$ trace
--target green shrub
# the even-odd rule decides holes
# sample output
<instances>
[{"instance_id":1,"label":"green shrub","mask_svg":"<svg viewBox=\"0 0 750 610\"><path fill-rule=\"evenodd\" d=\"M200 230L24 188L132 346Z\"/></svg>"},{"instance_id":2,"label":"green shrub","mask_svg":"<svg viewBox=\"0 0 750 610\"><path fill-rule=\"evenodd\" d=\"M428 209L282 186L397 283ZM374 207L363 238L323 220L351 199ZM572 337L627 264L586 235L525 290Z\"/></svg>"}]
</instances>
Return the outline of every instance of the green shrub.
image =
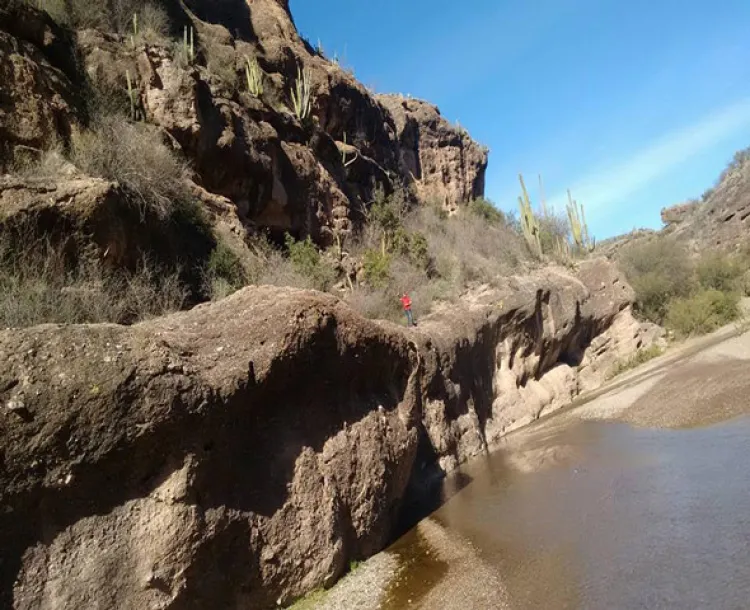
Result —
<instances>
[{"instance_id":1,"label":"green shrub","mask_svg":"<svg viewBox=\"0 0 750 610\"><path fill-rule=\"evenodd\" d=\"M735 293L724 293L717 290L709 289L700 291L689 297L676 298L669 304L666 316L666 326L680 336L688 336L709 333L737 319L740 315L739 298Z\"/></svg>"},{"instance_id":2,"label":"green shrub","mask_svg":"<svg viewBox=\"0 0 750 610\"><path fill-rule=\"evenodd\" d=\"M736 291L739 287L740 279L744 272L743 267L739 264L738 260L721 253L714 252L703 255L698 261L696 267L696 278L701 288L708 290L717 290L723 292L729 292Z\"/></svg>"},{"instance_id":3,"label":"green shrub","mask_svg":"<svg viewBox=\"0 0 750 610\"><path fill-rule=\"evenodd\" d=\"M391 257L387 254L379 250L369 249L364 252L363 261L364 272L366 280L371 286L380 287L387 285L390 277L390 271Z\"/></svg>"},{"instance_id":4,"label":"green shrub","mask_svg":"<svg viewBox=\"0 0 750 610\"><path fill-rule=\"evenodd\" d=\"M478 217L483 219L489 223L494 225L501 224L505 224L505 215L495 207L493 203L486 199L482 198L477 198L470 202L468 208L471 213Z\"/></svg>"},{"instance_id":5,"label":"green shrub","mask_svg":"<svg viewBox=\"0 0 750 610\"><path fill-rule=\"evenodd\" d=\"M636 293L636 309L643 317L659 324L663 323L671 300L678 297L685 297L690 294L694 286L693 271L688 253L682 246L672 239L660 237L649 241L634 244L624 249L619 260L621 266Z\"/></svg>"},{"instance_id":6,"label":"green shrub","mask_svg":"<svg viewBox=\"0 0 750 610\"><path fill-rule=\"evenodd\" d=\"M216 248L212 251L206 266L205 277L206 290L212 300L217 300L225 297L249 284L250 279L246 270L237 254L222 241L218 240Z\"/></svg>"},{"instance_id":7,"label":"green shrub","mask_svg":"<svg viewBox=\"0 0 750 610\"><path fill-rule=\"evenodd\" d=\"M391 251L398 255L405 257L415 265L423 269L427 269L430 265L429 244L425 235L417 231L410 232L401 227L393 234L391 246Z\"/></svg>"},{"instance_id":8,"label":"green shrub","mask_svg":"<svg viewBox=\"0 0 750 610\"><path fill-rule=\"evenodd\" d=\"M295 272L302 276L310 279L313 288L324 291L329 289L336 280L336 272L332 265L322 257L320 252L309 237L301 241L295 240L291 235L287 234L285 240L289 260Z\"/></svg>"}]
</instances>

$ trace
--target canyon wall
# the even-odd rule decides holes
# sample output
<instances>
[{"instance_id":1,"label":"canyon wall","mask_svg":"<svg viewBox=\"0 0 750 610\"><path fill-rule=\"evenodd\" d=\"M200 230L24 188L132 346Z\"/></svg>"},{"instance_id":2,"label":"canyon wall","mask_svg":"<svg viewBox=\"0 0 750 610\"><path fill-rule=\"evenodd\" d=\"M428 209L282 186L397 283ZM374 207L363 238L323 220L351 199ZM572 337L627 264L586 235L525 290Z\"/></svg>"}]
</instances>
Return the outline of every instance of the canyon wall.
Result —
<instances>
[{"instance_id":1,"label":"canyon wall","mask_svg":"<svg viewBox=\"0 0 750 610\"><path fill-rule=\"evenodd\" d=\"M220 302L130 327L112 325L52 326L0 331L0 538L3 542L0 585L2 607L26 610L87 607L148 608L269 608L336 581L352 562L372 555L389 542L408 496L420 493L433 477L485 451L505 433L568 403L581 392L598 387L616 360L659 338L655 328L638 324L631 315L632 292L612 266L600 260L582 263L576 273L550 268L525 277L510 278L505 287L478 291L424 319L417 330L364 320L333 296L273 287L248 288Z\"/></svg>"}]
</instances>

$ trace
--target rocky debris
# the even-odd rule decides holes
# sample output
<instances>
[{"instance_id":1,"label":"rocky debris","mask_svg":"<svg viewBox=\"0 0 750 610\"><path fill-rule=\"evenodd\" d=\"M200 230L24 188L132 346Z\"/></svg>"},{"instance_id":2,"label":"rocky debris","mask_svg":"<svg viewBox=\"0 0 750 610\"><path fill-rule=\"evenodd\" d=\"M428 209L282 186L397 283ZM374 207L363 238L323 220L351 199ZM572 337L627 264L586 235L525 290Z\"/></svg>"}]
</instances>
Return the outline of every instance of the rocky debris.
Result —
<instances>
[{"instance_id":1,"label":"rocky debris","mask_svg":"<svg viewBox=\"0 0 750 610\"><path fill-rule=\"evenodd\" d=\"M464 130L451 124L441 116L437 107L426 102L397 95L379 95L378 99L388 110L393 117L396 127L402 166L405 174L413 177L418 195L423 202L437 203L450 213L455 212L461 204L483 196L488 155L487 149L473 141Z\"/></svg>"},{"instance_id":2,"label":"rocky debris","mask_svg":"<svg viewBox=\"0 0 750 610\"><path fill-rule=\"evenodd\" d=\"M557 269L541 270L529 277L509 279L505 287L480 292L422 321L418 330L364 320L331 295L269 287L248 288L220 302L127 328L112 325L50 326L0 332L0 464L0 535L4 549L0 572L1 605L18 609L102 605L120 608L271 608L338 579L352 560L370 557L388 542L403 508L438 475L482 452L506 432L561 406L602 378L607 360L649 339L649 331L633 321L630 312L632 292L609 263L600 260L583 263L576 277Z\"/></svg>"}]
</instances>

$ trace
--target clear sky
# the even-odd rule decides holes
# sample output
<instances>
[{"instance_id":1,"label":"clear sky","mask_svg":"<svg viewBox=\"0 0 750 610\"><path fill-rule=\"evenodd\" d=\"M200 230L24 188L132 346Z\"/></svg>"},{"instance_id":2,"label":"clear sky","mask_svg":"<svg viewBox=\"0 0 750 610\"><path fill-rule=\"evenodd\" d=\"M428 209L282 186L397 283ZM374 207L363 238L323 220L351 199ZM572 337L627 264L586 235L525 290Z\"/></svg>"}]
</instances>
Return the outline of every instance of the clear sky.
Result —
<instances>
[{"instance_id":1,"label":"clear sky","mask_svg":"<svg viewBox=\"0 0 750 610\"><path fill-rule=\"evenodd\" d=\"M736 150L750 146L750 0L375 0L291 0L292 12L300 32L315 45L319 39L329 56L335 52L362 82L380 92L400 92L433 101L448 120L458 121L491 150L486 193L501 209L514 209L518 190L517 174L522 171L537 201L537 174L542 174L548 199L563 211L566 187L585 205L591 232L601 239L637 227L660 227L659 209L698 196L711 185Z\"/></svg>"}]
</instances>

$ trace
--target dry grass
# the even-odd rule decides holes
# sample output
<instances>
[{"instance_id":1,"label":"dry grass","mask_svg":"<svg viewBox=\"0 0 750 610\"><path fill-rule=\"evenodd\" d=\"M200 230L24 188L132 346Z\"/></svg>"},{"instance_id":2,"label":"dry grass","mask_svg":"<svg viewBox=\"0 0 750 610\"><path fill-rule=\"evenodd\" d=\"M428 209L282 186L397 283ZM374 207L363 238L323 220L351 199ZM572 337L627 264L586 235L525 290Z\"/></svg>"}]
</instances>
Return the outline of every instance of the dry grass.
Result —
<instances>
[{"instance_id":1,"label":"dry grass","mask_svg":"<svg viewBox=\"0 0 750 610\"><path fill-rule=\"evenodd\" d=\"M43 323L82 323L111 322L129 324L147 318L162 315L183 308L187 301L189 291L180 280L178 271L169 272L151 265L145 259L134 273L118 272L105 269L94 256L77 261L72 266L65 253L65 244L55 244L41 240L27 243L21 251L6 238L0 238L0 327L26 327Z\"/></svg>"},{"instance_id":2,"label":"dry grass","mask_svg":"<svg viewBox=\"0 0 750 610\"><path fill-rule=\"evenodd\" d=\"M133 201L141 210L142 214L152 213L163 219L169 218L176 206L192 199L186 185L187 166L162 141L157 129L148 125L130 122L122 117L114 115L100 118L91 130L73 135L71 152L72 162L86 173L119 183L131 193Z\"/></svg>"}]
</instances>

